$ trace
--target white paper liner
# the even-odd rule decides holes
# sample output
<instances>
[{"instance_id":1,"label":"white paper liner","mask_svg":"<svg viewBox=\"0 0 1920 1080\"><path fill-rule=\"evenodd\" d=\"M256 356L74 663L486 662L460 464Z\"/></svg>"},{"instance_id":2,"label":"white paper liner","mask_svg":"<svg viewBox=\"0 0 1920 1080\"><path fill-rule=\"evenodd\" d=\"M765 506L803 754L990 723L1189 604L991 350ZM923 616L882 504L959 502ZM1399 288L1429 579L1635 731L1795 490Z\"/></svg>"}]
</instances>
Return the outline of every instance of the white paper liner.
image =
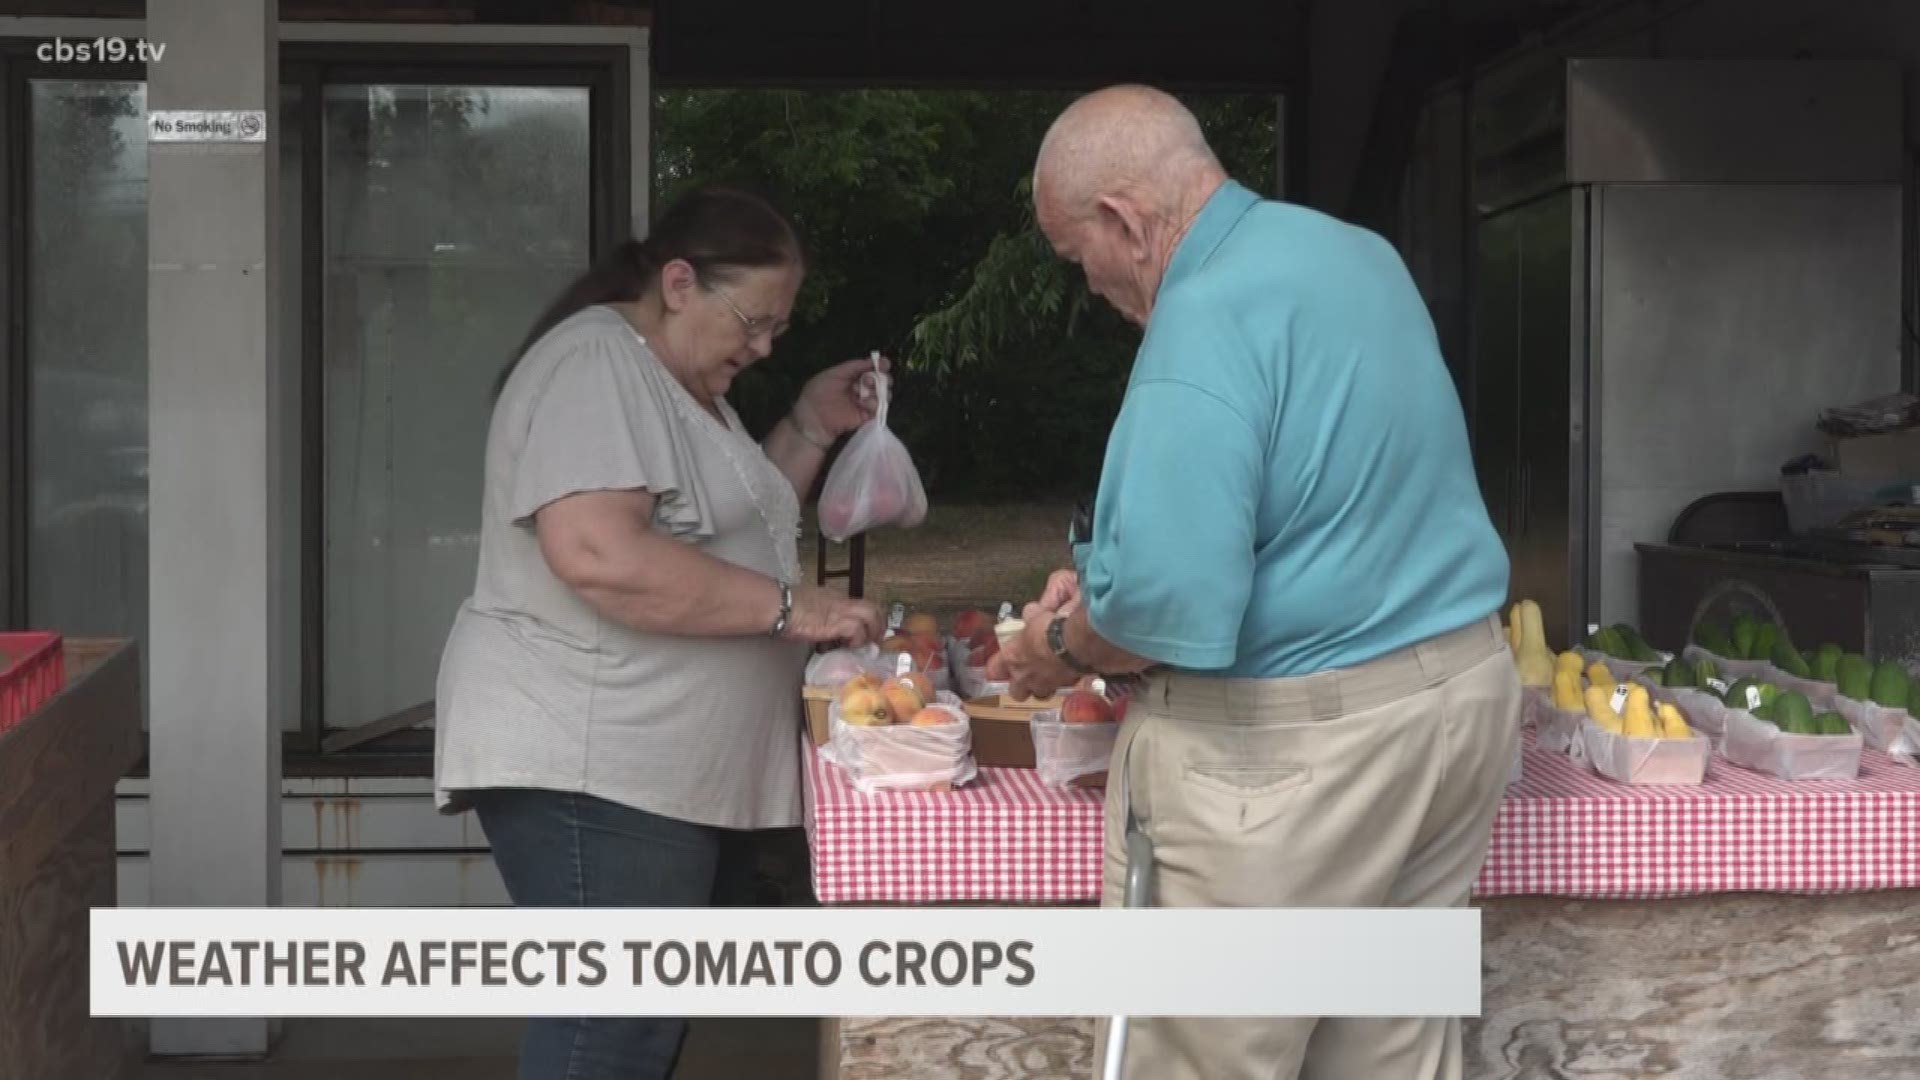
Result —
<instances>
[{"instance_id":1,"label":"white paper liner","mask_svg":"<svg viewBox=\"0 0 1920 1080\"><path fill-rule=\"evenodd\" d=\"M1787 733L1744 710L1729 710L1725 737L1719 750L1730 762L1786 780L1843 780L1858 777L1863 739L1858 732L1843 736L1818 736Z\"/></svg>"},{"instance_id":2,"label":"white paper liner","mask_svg":"<svg viewBox=\"0 0 1920 1080\"><path fill-rule=\"evenodd\" d=\"M1577 711L1560 709L1553 705L1551 693L1543 688L1529 687L1523 699L1523 722L1532 724L1536 729L1536 747L1552 752L1569 752L1578 738L1580 729L1586 719L1584 709Z\"/></svg>"},{"instance_id":3,"label":"white paper liner","mask_svg":"<svg viewBox=\"0 0 1920 1080\"><path fill-rule=\"evenodd\" d=\"M1632 739L1606 730L1589 719L1582 725L1580 745L1583 757L1596 772L1618 782L1637 785L1697 785L1703 783L1711 748L1710 740L1700 736L1689 739Z\"/></svg>"},{"instance_id":4,"label":"white paper liner","mask_svg":"<svg viewBox=\"0 0 1920 1080\"><path fill-rule=\"evenodd\" d=\"M1671 704L1680 710L1691 728L1697 733L1709 739L1716 749L1724 735L1727 717L1731 711L1713 691L1689 687L1677 687L1649 686L1649 692L1655 701Z\"/></svg>"},{"instance_id":5,"label":"white paper liner","mask_svg":"<svg viewBox=\"0 0 1920 1080\"><path fill-rule=\"evenodd\" d=\"M971 730L959 699L951 693L937 693L935 705L954 716L954 723L923 726L902 723L877 726L848 725L842 718L837 700L829 705L830 738L820 751L822 757L844 770L858 791L866 795L888 790L923 790L944 782L957 787L977 777L977 767L971 752Z\"/></svg>"},{"instance_id":6,"label":"white paper liner","mask_svg":"<svg viewBox=\"0 0 1920 1080\"><path fill-rule=\"evenodd\" d=\"M1901 733L1887 752L1892 759L1907 765L1920 765L1920 721L1910 716L1903 723Z\"/></svg>"},{"instance_id":7,"label":"white paper liner","mask_svg":"<svg viewBox=\"0 0 1920 1080\"><path fill-rule=\"evenodd\" d=\"M1913 720L1906 710L1888 708L1869 701L1859 701L1836 693L1831 700L1831 709L1841 714L1863 738L1865 745L1881 751L1891 753L1902 737L1906 727Z\"/></svg>"},{"instance_id":8,"label":"white paper liner","mask_svg":"<svg viewBox=\"0 0 1920 1080\"><path fill-rule=\"evenodd\" d=\"M1059 719L1058 710L1043 710L1034 714L1029 720L1035 751L1036 768L1043 783L1062 788L1083 777L1108 771L1120 724L1116 721L1092 723L1067 723Z\"/></svg>"},{"instance_id":9,"label":"white paper liner","mask_svg":"<svg viewBox=\"0 0 1920 1080\"><path fill-rule=\"evenodd\" d=\"M1834 700L1839 697L1837 685L1816 680L1799 678L1768 663L1766 667L1766 673L1758 677L1763 681L1773 684L1783 691L1798 692L1808 698L1816 713L1829 710Z\"/></svg>"},{"instance_id":10,"label":"white paper liner","mask_svg":"<svg viewBox=\"0 0 1920 1080\"><path fill-rule=\"evenodd\" d=\"M1603 663L1615 677L1622 680L1629 679L1651 668L1666 666L1673 659L1672 654L1654 650L1662 658L1655 661L1638 661L1613 657L1607 654L1589 649L1583 646L1575 650L1583 659L1589 669L1594 662Z\"/></svg>"},{"instance_id":11,"label":"white paper liner","mask_svg":"<svg viewBox=\"0 0 1920 1080\"><path fill-rule=\"evenodd\" d=\"M1771 675L1778 673L1770 662L1763 660L1743 660L1722 657L1691 643L1682 652L1683 659L1696 662L1701 659L1710 660L1720 672L1719 677L1730 684L1740 678L1753 678L1772 682Z\"/></svg>"}]
</instances>

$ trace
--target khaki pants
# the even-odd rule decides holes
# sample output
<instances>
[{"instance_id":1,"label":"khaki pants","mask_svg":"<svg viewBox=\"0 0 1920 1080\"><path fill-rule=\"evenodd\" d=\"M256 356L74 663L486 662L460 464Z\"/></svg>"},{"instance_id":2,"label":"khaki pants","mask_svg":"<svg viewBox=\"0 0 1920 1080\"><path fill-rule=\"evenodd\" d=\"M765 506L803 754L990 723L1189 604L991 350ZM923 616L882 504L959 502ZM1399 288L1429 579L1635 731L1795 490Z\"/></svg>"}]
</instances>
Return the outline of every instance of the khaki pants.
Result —
<instances>
[{"instance_id":1,"label":"khaki pants","mask_svg":"<svg viewBox=\"0 0 1920 1080\"><path fill-rule=\"evenodd\" d=\"M1441 907L1466 905L1484 857L1519 735L1522 693L1511 654L1494 618L1355 668L1289 679L1235 680L1164 674L1148 679L1130 707L1115 748L1106 808L1103 906L1121 906L1128 867L1124 839L1128 808L1154 847L1153 905L1168 907ZM1125 1077L1138 1080L1457 1080L1463 1073L1458 1019L1212 1019L1136 1018L1129 1022ZM1096 1042L1104 1058L1105 1022Z\"/></svg>"}]
</instances>

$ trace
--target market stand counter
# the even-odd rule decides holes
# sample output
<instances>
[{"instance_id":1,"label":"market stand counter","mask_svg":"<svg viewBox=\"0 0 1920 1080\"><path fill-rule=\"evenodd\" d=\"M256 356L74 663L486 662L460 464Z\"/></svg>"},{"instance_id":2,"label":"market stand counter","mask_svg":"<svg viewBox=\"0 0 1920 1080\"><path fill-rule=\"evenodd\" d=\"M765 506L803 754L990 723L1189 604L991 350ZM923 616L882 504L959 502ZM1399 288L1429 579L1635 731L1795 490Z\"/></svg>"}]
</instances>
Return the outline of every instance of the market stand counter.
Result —
<instances>
[{"instance_id":1,"label":"market stand counter","mask_svg":"<svg viewBox=\"0 0 1920 1080\"><path fill-rule=\"evenodd\" d=\"M0 735L0 1018L0 1075L37 1078L78 1077L99 1080L125 1075L133 1063L118 1020L89 1017L89 908L116 904L115 791L118 780L136 764L141 752L140 664L135 646L124 641L68 641L64 643L65 688Z\"/></svg>"},{"instance_id":2,"label":"market stand counter","mask_svg":"<svg viewBox=\"0 0 1920 1080\"><path fill-rule=\"evenodd\" d=\"M1484 1016L1467 1024L1469 1077L1741 1077L1908 1078L1920 1072L1920 904L1920 770L1867 750L1856 780L1784 782L1714 759L1704 784L1693 787L1629 787L1599 777L1561 754L1537 749L1528 730L1522 781L1509 787L1475 893L1484 914ZM862 795L809 745L803 751L816 894L823 904L1093 904L1100 894L1101 794L1045 787L1030 770L982 768L977 781L955 792ZM831 1023L823 1047L823 1077L1091 1078L1091 1020L954 1019L846 1019Z\"/></svg>"}]
</instances>

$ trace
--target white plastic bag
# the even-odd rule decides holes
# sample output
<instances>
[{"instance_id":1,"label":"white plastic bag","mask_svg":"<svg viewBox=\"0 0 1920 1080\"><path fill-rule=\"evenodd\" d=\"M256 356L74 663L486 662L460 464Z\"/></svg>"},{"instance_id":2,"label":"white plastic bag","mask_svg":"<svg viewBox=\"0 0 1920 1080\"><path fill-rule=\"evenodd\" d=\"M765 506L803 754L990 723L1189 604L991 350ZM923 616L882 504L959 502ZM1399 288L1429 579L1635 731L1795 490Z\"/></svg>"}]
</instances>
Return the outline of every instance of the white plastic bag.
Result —
<instances>
[{"instance_id":1,"label":"white plastic bag","mask_svg":"<svg viewBox=\"0 0 1920 1080\"><path fill-rule=\"evenodd\" d=\"M807 663L804 675L804 685L837 689L856 676L866 674L884 678L894 673L891 657L882 653L877 644L870 644L860 649L835 649L815 655Z\"/></svg>"},{"instance_id":2,"label":"white plastic bag","mask_svg":"<svg viewBox=\"0 0 1920 1080\"><path fill-rule=\"evenodd\" d=\"M842 718L837 700L829 708L830 737L820 754L827 760L844 770L859 792L870 795L882 790L921 791L941 787L958 787L974 779L978 772L971 750L971 734L968 719L958 698L949 693L938 693L934 706L952 714L950 723L924 726L903 723L875 726L848 725Z\"/></svg>"},{"instance_id":3,"label":"white plastic bag","mask_svg":"<svg viewBox=\"0 0 1920 1080\"><path fill-rule=\"evenodd\" d=\"M1061 720L1057 710L1044 710L1034 714L1029 720L1035 752L1036 768L1043 783L1050 786L1064 788L1085 777L1105 774L1108 770L1120 725L1117 721L1094 723L1067 723Z\"/></svg>"},{"instance_id":4,"label":"white plastic bag","mask_svg":"<svg viewBox=\"0 0 1920 1080\"><path fill-rule=\"evenodd\" d=\"M908 449L886 426L890 393L888 379L876 372L877 414L857 430L836 461L825 482L819 502L819 518L822 534L837 543L886 524L910 529L924 521L928 500Z\"/></svg>"}]
</instances>

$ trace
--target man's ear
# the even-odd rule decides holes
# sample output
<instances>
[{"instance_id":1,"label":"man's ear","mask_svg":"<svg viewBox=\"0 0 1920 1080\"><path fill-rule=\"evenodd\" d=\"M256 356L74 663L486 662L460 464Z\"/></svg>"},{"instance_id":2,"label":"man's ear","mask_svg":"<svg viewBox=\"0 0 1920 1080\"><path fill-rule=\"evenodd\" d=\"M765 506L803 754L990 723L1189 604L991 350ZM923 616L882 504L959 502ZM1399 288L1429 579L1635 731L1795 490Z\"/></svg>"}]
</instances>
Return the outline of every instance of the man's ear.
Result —
<instances>
[{"instance_id":1,"label":"man's ear","mask_svg":"<svg viewBox=\"0 0 1920 1080\"><path fill-rule=\"evenodd\" d=\"M1115 230L1122 247L1132 261L1144 261L1151 257L1146 216L1138 205L1128 198L1109 194L1098 196L1095 201L1096 212L1103 220L1103 224Z\"/></svg>"}]
</instances>

